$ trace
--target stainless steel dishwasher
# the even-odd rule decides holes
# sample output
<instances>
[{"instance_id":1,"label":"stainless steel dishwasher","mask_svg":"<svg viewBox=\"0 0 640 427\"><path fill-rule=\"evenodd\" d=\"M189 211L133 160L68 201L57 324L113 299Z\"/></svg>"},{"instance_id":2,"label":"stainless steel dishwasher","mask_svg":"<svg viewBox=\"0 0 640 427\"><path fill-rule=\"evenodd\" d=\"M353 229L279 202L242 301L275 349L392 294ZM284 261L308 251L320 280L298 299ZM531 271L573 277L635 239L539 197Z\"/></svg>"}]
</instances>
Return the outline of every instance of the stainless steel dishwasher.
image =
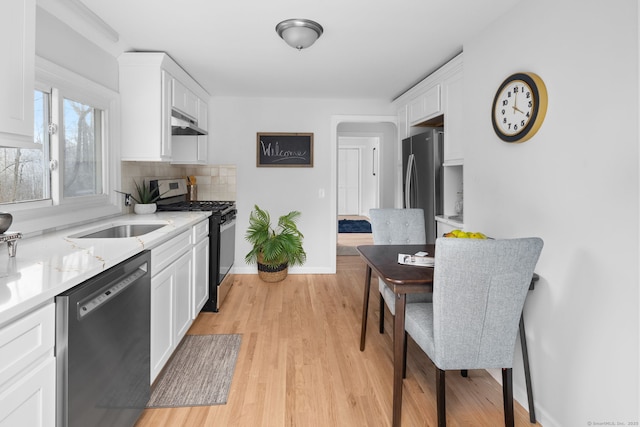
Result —
<instances>
[{"instance_id":1,"label":"stainless steel dishwasher","mask_svg":"<svg viewBox=\"0 0 640 427\"><path fill-rule=\"evenodd\" d=\"M116 426L133 426L149 399L150 389L150 251L145 251L56 297L57 427Z\"/></svg>"}]
</instances>

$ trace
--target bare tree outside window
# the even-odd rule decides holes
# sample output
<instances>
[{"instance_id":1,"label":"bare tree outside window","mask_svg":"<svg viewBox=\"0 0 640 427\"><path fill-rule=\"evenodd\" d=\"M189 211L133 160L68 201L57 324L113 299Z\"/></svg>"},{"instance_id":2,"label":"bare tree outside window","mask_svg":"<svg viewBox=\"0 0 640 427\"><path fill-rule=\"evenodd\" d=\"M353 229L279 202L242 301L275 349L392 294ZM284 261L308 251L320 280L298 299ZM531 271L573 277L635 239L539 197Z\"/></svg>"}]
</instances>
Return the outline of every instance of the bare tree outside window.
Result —
<instances>
[{"instance_id":1,"label":"bare tree outside window","mask_svg":"<svg viewBox=\"0 0 640 427\"><path fill-rule=\"evenodd\" d=\"M55 115L61 118L61 128L58 134L54 134L54 138L60 138L58 144L50 144L49 124L50 120L50 108L58 108L59 91L53 89L51 93L37 90L34 93L34 141L41 149L9 148L0 148L0 204L35 201L59 197L51 189L52 174L60 174L61 190L62 198L73 198L100 195L103 191L103 168L102 149L103 111L86 104L63 98L61 114ZM50 172L49 164L53 158L61 165ZM60 152L51 152L51 145L60 146ZM59 204L61 200L53 200L53 204Z\"/></svg>"},{"instance_id":2,"label":"bare tree outside window","mask_svg":"<svg viewBox=\"0 0 640 427\"><path fill-rule=\"evenodd\" d=\"M64 197L74 197L100 194L102 190L102 169L100 132L101 128L101 111L90 106L72 100L64 99L63 107L64 121L64 176L63 193Z\"/></svg>"},{"instance_id":3,"label":"bare tree outside window","mask_svg":"<svg viewBox=\"0 0 640 427\"><path fill-rule=\"evenodd\" d=\"M34 91L34 142L41 145L42 149L6 148L0 148L0 203L9 203L40 200L48 197L47 178L48 171L45 167L48 163L48 154L49 140L48 136L49 94L39 91Z\"/></svg>"}]
</instances>

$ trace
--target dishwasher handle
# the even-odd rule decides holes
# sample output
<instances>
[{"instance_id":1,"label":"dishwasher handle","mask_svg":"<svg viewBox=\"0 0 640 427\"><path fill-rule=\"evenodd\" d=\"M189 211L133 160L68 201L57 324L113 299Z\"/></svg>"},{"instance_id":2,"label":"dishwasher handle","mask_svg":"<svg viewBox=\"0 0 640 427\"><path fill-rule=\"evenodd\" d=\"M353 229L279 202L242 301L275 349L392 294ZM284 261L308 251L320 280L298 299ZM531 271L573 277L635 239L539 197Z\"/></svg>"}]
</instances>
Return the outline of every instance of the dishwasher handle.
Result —
<instances>
[{"instance_id":1,"label":"dishwasher handle","mask_svg":"<svg viewBox=\"0 0 640 427\"><path fill-rule=\"evenodd\" d=\"M101 290L97 295L93 295L84 300L78 302L77 308L78 314L77 312L78 319L81 319L110 301L117 295L134 284L140 278L147 274L148 270L148 264L145 263L133 272L125 276L118 279L112 284Z\"/></svg>"}]
</instances>

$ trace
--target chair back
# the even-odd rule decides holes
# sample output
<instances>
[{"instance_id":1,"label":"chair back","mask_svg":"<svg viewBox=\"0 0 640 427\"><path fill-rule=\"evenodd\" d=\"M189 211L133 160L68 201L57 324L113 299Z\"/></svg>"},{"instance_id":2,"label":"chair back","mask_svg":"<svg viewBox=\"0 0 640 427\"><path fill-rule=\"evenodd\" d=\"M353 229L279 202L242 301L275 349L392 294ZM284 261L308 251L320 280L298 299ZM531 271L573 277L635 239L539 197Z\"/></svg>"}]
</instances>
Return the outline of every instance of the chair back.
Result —
<instances>
[{"instance_id":1,"label":"chair back","mask_svg":"<svg viewBox=\"0 0 640 427\"><path fill-rule=\"evenodd\" d=\"M526 238L499 240L440 238L436 240L433 301L433 323L434 363L441 369L467 369L512 368L515 343L524 303L543 244L540 238Z\"/></svg>"},{"instance_id":2,"label":"chair back","mask_svg":"<svg viewBox=\"0 0 640 427\"><path fill-rule=\"evenodd\" d=\"M423 209L415 208L407 209L384 208L386 209L370 209L369 214L371 221L373 238L374 244L426 244L426 238L424 214Z\"/></svg>"}]
</instances>

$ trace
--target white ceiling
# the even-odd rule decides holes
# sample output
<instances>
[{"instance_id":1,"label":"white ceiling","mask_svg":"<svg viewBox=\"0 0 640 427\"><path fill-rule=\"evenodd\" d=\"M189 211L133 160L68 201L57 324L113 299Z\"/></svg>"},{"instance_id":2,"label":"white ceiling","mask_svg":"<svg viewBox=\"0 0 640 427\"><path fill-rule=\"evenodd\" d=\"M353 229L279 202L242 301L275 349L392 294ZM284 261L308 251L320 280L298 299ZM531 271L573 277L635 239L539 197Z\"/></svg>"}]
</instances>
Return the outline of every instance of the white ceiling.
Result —
<instances>
[{"instance_id":1,"label":"white ceiling","mask_svg":"<svg viewBox=\"0 0 640 427\"><path fill-rule=\"evenodd\" d=\"M463 42L521 0L323 0L319 1L295 0L80 0L119 34L118 50L165 51L193 76L211 95L234 96L371 98L394 99L462 50ZM316 21L324 27L324 34L313 46L299 52L287 45L275 32L276 23L289 18L304 18ZM114 53L114 45L109 50Z\"/></svg>"}]
</instances>

